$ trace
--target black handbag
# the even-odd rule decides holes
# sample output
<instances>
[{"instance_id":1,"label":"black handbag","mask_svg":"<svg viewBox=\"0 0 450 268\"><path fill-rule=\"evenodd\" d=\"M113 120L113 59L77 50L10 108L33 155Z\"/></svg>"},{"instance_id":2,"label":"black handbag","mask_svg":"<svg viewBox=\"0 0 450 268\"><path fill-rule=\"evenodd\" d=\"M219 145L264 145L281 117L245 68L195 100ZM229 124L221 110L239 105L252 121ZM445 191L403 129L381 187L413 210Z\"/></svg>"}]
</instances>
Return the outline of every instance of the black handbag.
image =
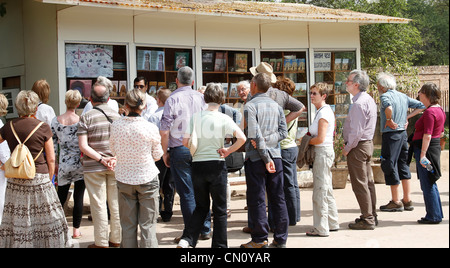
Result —
<instances>
[{"instance_id":1,"label":"black handbag","mask_svg":"<svg viewBox=\"0 0 450 268\"><path fill-rule=\"evenodd\" d=\"M243 152L237 152L235 151L225 158L227 169L228 172L234 172L238 171L242 169L244 165L244 159Z\"/></svg>"}]
</instances>

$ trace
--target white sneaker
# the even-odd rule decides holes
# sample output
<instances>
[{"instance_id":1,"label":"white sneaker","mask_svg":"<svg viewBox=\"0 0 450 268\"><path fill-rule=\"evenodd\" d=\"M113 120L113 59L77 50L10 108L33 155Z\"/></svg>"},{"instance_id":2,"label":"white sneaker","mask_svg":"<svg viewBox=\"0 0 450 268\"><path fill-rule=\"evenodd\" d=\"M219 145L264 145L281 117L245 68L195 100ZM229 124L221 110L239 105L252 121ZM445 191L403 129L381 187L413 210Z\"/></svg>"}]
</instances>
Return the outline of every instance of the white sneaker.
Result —
<instances>
[{"instance_id":1,"label":"white sneaker","mask_svg":"<svg viewBox=\"0 0 450 268\"><path fill-rule=\"evenodd\" d=\"M180 238L179 244L178 242L177 248L189 248L189 244L187 240L181 239Z\"/></svg>"}]
</instances>

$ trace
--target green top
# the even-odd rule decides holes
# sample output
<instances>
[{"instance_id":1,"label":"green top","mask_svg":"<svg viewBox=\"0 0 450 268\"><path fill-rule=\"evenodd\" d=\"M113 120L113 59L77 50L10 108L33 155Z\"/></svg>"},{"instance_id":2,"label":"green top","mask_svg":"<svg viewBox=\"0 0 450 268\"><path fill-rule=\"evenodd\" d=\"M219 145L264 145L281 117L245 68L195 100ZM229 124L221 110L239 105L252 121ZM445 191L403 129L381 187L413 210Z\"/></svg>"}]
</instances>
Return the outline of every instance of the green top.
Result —
<instances>
[{"instance_id":1,"label":"green top","mask_svg":"<svg viewBox=\"0 0 450 268\"><path fill-rule=\"evenodd\" d=\"M192 130L194 121L193 118L196 117L196 126L195 128L198 139L198 146L192 160L194 162L217 160L224 160L217 151L219 149L224 147L224 141L225 137L233 137L234 132L239 129L239 126L227 115L217 111L209 111L205 110L194 114L186 131L187 134L192 134Z\"/></svg>"},{"instance_id":2,"label":"green top","mask_svg":"<svg viewBox=\"0 0 450 268\"><path fill-rule=\"evenodd\" d=\"M288 134L288 136L280 142L281 149L285 149L290 148L297 146L296 142L295 141L297 132L298 124L298 117L287 124ZM290 111L288 110L284 110L284 114L286 115L290 113Z\"/></svg>"}]
</instances>

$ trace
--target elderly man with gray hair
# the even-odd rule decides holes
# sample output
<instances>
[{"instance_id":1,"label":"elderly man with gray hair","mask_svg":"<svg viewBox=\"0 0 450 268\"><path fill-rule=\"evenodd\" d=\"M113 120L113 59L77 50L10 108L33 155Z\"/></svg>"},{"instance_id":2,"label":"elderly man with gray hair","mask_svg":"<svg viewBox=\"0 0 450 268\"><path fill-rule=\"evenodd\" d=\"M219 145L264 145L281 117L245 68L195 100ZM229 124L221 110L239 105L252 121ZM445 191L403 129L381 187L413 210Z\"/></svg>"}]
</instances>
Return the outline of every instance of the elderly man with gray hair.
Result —
<instances>
[{"instance_id":1,"label":"elderly man with gray hair","mask_svg":"<svg viewBox=\"0 0 450 268\"><path fill-rule=\"evenodd\" d=\"M371 96L366 92L370 82L369 77L365 71L357 70L350 71L350 73L346 82L347 91L354 97L352 99L353 103L345 120L343 131L345 146L343 152L347 157L347 162L353 191L359 204L361 212L360 218L356 219L354 223L349 224L349 229L366 230L373 230L377 222L375 185L371 173L371 157L373 153L373 140L377 118L377 107L375 102Z\"/></svg>"},{"instance_id":2,"label":"elderly man with gray hair","mask_svg":"<svg viewBox=\"0 0 450 268\"><path fill-rule=\"evenodd\" d=\"M92 248L119 247L121 242L121 229L119 216L118 195L115 173L107 166L114 157L109 147L110 133L110 125L114 121L120 118L119 114L108 106L109 93L112 86L111 81L105 77L99 76L92 88L91 95L91 101L93 105L93 109L81 116L78 127L79 146L84 155L83 160L84 177L85 183L90 199L91 210L94 227L94 244L87 246ZM111 230L110 235L108 229L108 216L106 202L108 202L111 222L110 225Z\"/></svg>"},{"instance_id":3,"label":"elderly man with gray hair","mask_svg":"<svg viewBox=\"0 0 450 268\"><path fill-rule=\"evenodd\" d=\"M388 204L380 207L381 211L393 212L406 210L410 211L414 209L410 196L410 182L411 174L407 161L408 155L407 132L408 119L416 115L426 108L420 101L413 99L402 93L396 90L396 81L394 76L388 73L380 73L377 77L377 85L380 96L380 102L381 106L380 113L380 127L382 135L381 162L381 167L384 173L386 185L389 185L391 189L392 199ZM403 199L399 199L399 187L401 181L403 192ZM408 115L408 108L416 109Z\"/></svg>"}]
</instances>

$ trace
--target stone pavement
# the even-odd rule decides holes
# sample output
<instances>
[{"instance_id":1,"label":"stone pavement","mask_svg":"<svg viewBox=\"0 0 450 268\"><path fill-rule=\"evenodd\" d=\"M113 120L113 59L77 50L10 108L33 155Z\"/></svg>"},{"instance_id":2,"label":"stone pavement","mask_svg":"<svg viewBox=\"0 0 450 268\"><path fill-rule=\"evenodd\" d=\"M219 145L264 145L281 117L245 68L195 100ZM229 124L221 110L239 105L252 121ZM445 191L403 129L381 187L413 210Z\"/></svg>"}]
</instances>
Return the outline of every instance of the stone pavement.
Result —
<instances>
[{"instance_id":1,"label":"stone pavement","mask_svg":"<svg viewBox=\"0 0 450 268\"><path fill-rule=\"evenodd\" d=\"M425 210L422 193L419 182L415 173L412 174L412 199L415 207L414 211L394 212L378 212L379 226L374 230L348 230L348 224L360 216L359 208L349 182L344 189L335 189L334 194L338 207L340 227L340 231L330 233L330 237L309 237L304 234L312 228L312 188L300 188L301 202L301 221L295 226L289 226L288 248L449 248L449 173L447 168L442 178L437 182L444 212L444 219L442 223L435 225L420 225L416 221L425 215ZM228 243L230 248L237 248L242 244L250 241L250 235L240 231L247 225L247 211L243 209L246 205L245 194L246 185L231 185L231 189L235 192L230 205L232 213L228 221ZM160 248L175 248L177 244L173 244L173 239L182 234L183 224L179 204L175 204L173 219L168 223L159 222L157 234ZM85 248L94 241L92 222L87 220L87 215L84 215L80 229L83 236L79 239L73 240L73 247ZM391 198L390 188L383 184L376 184L377 202L377 208L388 203ZM209 248L211 244L210 240L198 242L198 248ZM72 231L72 218L68 214L67 218L70 228L70 236ZM269 243L273 241L272 234L269 234ZM85 196L88 203L87 192Z\"/></svg>"}]
</instances>

